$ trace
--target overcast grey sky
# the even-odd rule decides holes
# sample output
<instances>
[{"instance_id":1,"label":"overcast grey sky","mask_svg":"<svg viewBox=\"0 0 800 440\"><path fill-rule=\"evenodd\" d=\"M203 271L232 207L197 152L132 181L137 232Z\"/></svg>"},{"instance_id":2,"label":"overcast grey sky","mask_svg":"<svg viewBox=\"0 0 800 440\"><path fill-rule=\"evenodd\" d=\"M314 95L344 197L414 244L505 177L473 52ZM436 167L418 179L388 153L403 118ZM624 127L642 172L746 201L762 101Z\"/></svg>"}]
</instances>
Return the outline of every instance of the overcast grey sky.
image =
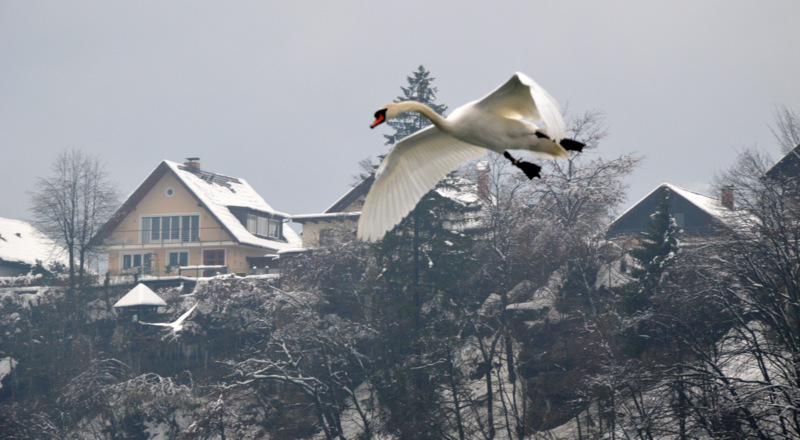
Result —
<instances>
[{"instance_id":1,"label":"overcast grey sky","mask_svg":"<svg viewBox=\"0 0 800 440\"><path fill-rule=\"evenodd\" d=\"M199 156L205 169L246 179L276 210L297 214L322 212L348 189L360 159L386 152L382 131L368 129L375 109L398 96L408 74L422 64L435 75L440 101L452 108L485 95L517 71L528 73L575 114L594 109L605 111L610 136L594 154L609 158L628 152L645 156L645 162L630 179L629 203L634 202L663 181L705 192L714 173L730 166L737 150L756 144L777 158L779 153L769 129L777 104L800 110L800 3L796 1L501 1L484 2L444 1L213 1L0 1L0 217L30 218L28 196L37 176L46 176L57 152L69 147L100 155L125 197L164 159L180 161L189 156Z\"/></svg>"}]
</instances>

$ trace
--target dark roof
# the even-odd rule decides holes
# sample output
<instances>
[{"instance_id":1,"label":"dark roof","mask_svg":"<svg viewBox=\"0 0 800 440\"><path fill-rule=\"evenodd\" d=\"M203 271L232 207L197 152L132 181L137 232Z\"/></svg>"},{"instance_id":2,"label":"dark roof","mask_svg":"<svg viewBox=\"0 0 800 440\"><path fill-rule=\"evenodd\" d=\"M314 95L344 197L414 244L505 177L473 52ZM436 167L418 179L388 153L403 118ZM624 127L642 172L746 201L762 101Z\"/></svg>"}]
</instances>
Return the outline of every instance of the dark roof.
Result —
<instances>
[{"instance_id":1,"label":"dark roof","mask_svg":"<svg viewBox=\"0 0 800 440\"><path fill-rule=\"evenodd\" d=\"M293 215L291 218L292 221L303 224L307 222L338 220L357 219L360 215L360 211L345 211L346 208L354 203L359 197L367 195L375 179L374 172L355 186L354 186L322 213L316 214Z\"/></svg>"},{"instance_id":2,"label":"dark roof","mask_svg":"<svg viewBox=\"0 0 800 440\"><path fill-rule=\"evenodd\" d=\"M701 236L714 234L717 227L723 224L726 216L730 211L726 208L715 198L669 184L664 182L618 217L607 227L606 235L610 237L632 234L637 234L646 230L649 218L657 209L658 202L665 191L669 190L671 195L669 200L670 212L675 217L680 214L682 219L680 226L687 235Z\"/></svg>"},{"instance_id":3,"label":"dark roof","mask_svg":"<svg viewBox=\"0 0 800 440\"><path fill-rule=\"evenodd\" d=\"M800 175L800 143L795 148L783 157L768 170L764 175L768 178L773 179L779 176L796 176Z\"/></svg>"},{"instance_id":4,"label":"dark roof","mask_svg":"<svg viewBox=\"0 0 800 440\"><path fill-rule=\"evenodd\" d=\"M351 189L325 211L323 212L327 214L341 212L348 206L355 202L359 197L364 196L368 193L375 179L375 174L373 173Z\"/></svg>"}]
</instances>

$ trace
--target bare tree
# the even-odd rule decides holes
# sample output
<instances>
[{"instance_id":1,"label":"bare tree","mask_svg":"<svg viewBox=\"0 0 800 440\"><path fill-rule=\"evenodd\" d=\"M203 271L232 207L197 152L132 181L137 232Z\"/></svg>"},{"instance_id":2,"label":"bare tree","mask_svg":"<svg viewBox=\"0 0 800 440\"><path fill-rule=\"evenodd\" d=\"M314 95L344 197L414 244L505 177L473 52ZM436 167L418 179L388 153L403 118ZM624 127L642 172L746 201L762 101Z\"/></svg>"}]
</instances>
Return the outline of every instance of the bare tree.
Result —
<instances>
[{"instance_id":1,"label":"bare tree","mask_svg":"<svg viewBox=\"0 0 800 440\"><path fill-rule=\"evenodd\" d=\"M783 153L788 153L800 144L800 115L794 110L782 105L775 110L775 126L770 128L777 141Z\"/></svg>"},{"instance_id":2,"label":"bare tree","mask_svg":"<svg viewBox=\"0 0 800 440\"><path fill-rule=\"evenodd\" d=\"M33 223L43 232L65 248L68 253L69 271L69 284L71 288L75 286L76 276L79 283L83 285L86 266L89 258L100 242L93 240L103 223L116 209L118 202L118 193L114 184L109 178L99 157L90 155L79 150L69 149L60 153L51 167L52 175L46 178L39 178L36 184L36 190L30 193L34 218Z\"/></svg>"}]
</instances>

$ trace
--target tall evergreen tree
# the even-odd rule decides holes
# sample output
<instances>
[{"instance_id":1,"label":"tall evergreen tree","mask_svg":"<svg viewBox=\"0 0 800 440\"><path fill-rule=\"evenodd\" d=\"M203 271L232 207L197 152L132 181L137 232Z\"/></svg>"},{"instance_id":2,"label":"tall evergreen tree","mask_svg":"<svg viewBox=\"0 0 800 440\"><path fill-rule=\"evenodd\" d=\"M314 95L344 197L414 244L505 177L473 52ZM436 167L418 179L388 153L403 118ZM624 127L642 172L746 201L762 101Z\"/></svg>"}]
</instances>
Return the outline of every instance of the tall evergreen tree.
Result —
<instances>
[{"instance_id":1,"label":"tall evergreen tree","mask_svg":"<svg viewBox=\"0 0 800 440\"><path fill-rule=\"evenodd\" d=\"M375 247L378 268L382 268L377 283L381 291L376 300L376 308L382 317L381 356L386 373L379 381L377 388L382 401L390 402L386 426L400 433L401 438L441 438L443 419L441 415L442 397L437 391L436 384L444 382L442 369L422 366L437 365L441 351L436 342L452 335L453 330L443 317L452 313L453 304L461 302L473 259L473 240L465 227L479 206L463 195L470 195L472 183L451 174L424 196L410 214ZM437 89L430 85L434 79L422 65L408 77L408 84L396 101L413 100L421 102L442 114L448 106L435 103ZM387 144L393 144L430 124L429 120L414 112L409 112L388 122L394 133L386 136Z\"/></svg>"},{"instance_id":2,"label":"tall evergreen tree","mask_svg":"<svg viewBox=\"0 0 800 440\"><path fill-rule=\"evenodd\" d=\"M412 100L425 104L442 116L447 109L447 105L439 104L435 102L438 89L432 86L432 82L436 79L430 76L430 72L425 69L421 64L419 68L407 77L408 87L401 87L403 93L393 101L398 102ZM409 135L429 125L430 121L419 113L415 112L404 113L393 119L387 122L387 125L394 129L395 133L388 135L384 135L387 140L386 145L392 145Z\"/></svg>"},{"instance_id":3,"label":"tall evergreen tree","mask_svg":"<svg viewBox=\"0 0 800 440\"><path fill-rule=\"evenodd\" d=\"M641 235L638 246L629 253L635 261L637 266L631 269L631 275L637 281L627 288L627 297L625 302L629 311L639 310L649 303L649 297L655 294L665 271L674 260L678 250L678 241L680 230L670 212L669 201L671 194L669 189L665 188L663 195L659 199L656 210L651 216L647 226L647 230Z\"/></svg>"}]
</instances>

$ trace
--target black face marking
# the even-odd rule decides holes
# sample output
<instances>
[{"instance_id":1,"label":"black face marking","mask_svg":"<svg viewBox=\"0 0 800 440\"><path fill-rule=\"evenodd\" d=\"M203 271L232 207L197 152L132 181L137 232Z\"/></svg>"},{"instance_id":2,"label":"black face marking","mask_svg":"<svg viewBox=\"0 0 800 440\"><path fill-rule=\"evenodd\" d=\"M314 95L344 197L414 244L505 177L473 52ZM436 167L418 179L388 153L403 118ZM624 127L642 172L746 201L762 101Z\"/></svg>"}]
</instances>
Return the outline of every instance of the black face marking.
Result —
<instances>
[{"instance_id":1,"label":"black face marking","mask_svg":"<svg viewBox=\"0 0 800 440\"><path fill-rule=\"evenodd\" d=\"M386 115L387 109L384 108L377 111L374 116L375 118L374 122L370 125L370 128L374 128L382 123L386 121Z\"/></svg>"}]
</instances>

